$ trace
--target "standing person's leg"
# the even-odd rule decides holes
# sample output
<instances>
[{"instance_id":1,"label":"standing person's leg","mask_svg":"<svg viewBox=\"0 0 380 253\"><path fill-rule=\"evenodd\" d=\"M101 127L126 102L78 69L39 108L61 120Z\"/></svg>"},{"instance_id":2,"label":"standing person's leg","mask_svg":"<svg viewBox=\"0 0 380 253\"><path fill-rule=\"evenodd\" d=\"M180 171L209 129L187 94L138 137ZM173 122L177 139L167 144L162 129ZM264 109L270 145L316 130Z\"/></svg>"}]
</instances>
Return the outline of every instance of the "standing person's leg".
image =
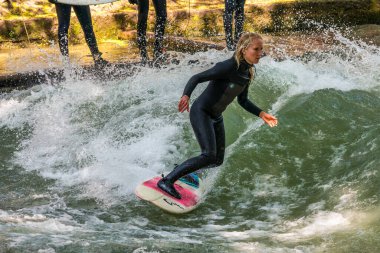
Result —
<instances>
[{"instance_id":1,"label":"standing person's leg","mask_svg":"<svg viewBox=\"0 0 380 253\"><path fill-rule=\"evenodd\" d=\"M234 50L234 44L232 32L233 31L232 26L233 16L235 8L235 0L225 0L225 9L223 17L224 22L224 26L225 32L226 42L228 50Z\"/></svg>"},{"instance_id":2,"label":"standing person's leg","mask_svg":"<svg viewBox=\"0 0 380 253\"><path fill-rule=\"evenodd\" d=\"M147 23L149 7L149 0L139 0L138 3L138 13L137 34L137 42L140 52L141 58L143 63L145 63L148 61L147 46L146 35Z\"/></svg>"},{"instance_id":3,"label":"standing person's leg","mask_svg":"<svg viewBox=\"0 0 380 253\"><path fill-rule=\"evenodd\" d=\"M236 46L237 43L240 37L243 32L245 16L244 14L244 10L245 0L236 0L236 4L235 21L235 36L234 45Z\"/></svg>"},{"instance_id":4,"label":"standing person's leg","mask_svg":"<svg viewBox=\"0 0 380 253\"><path fill-rule=\"evenodd\" d=\"M190 112L190 120L195 134L202 151L200 155L189 159L184 162L178 166L171 172L166 176L161 179L158 183L158 187L167 192L173 196L180 199L181 197L175 189L173 185L178 179L188 174L196 171L203 168L209 167L213 167L217 166L217 144L214 125L214 120L206 113L202 109L197 107L193 105L193 106ZM218 136L219 144L224 143L224 135L222 139ZM220 128L218 128L218 135L221 134Z\"/></svg>"},{"instance_id":5,"label":"standing person's leg","mask_svg":"<svg viewBox=\"0 0 380 253\"><path fill-rule=\"evenodd\" d=\"M154 58L156 59L162 55L163 51L163 45L162 47L164 35L167 17L167 15L166 0L153 0L154 8L155 6L156 17L155 32L154 53Z\"/></svg>"},{"instance_id":6,"label":"standing person's leg","mask_svg":"<svg viewBox=\"0 0 380 253\"><path fill-rule=\"evenodd\" d=\"M79 21L85 36L86 42L90 50L95 62L95 64L107 64L107 61L106 61L101 58L101 54L99 51L96 39L93 28L91 16L90 7L88 6L73 6L75 12Z\"/></svg>"},{"instance_id":7,"label":"standing person's leg","mask_svg":"<svg viewBox=\"0 0 380 253\"><path fill-rule=\"evenodd\" d=\"M60 49L62 55L66 57L70 56L69 55L68 42L68 31L70 23L71 6L69 5L57 3L58 4L55 4L58 20L58 42Z\"/></svg>"}]
</instances>

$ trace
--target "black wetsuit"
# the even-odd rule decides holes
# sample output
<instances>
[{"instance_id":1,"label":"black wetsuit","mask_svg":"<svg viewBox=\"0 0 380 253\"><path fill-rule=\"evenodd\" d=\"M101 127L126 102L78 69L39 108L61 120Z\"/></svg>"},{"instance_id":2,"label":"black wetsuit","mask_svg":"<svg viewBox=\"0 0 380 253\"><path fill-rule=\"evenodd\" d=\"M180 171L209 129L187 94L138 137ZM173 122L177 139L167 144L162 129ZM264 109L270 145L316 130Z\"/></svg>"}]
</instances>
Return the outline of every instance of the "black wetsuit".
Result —
<instances>
[{"instance_id":1,"label":"black wetsuit","mask_svg":"<svg viewBox=\"0 0 380 253\"><path fill-rule=\"evenodd\" d=\"M183 94L190 97L192 92L198 84L206 81L210 81L207 87L204 91L194 102L191 108L190 115L190 120L195 134L202 150L201 155L191 158L187 160L177 167L163 179L166 183L172 184L181 177L198 170L202 168L219 166L223 163L225 147L225 137L222 113L233 100L238 96L238 103L245 109L258 117L262 110L252 103L248 98L248 90L251 76L250 70L253 66L242 60L238 68L235 58L231 59L218 63L213 68L195 75L188 81Z\"/></svg>"},{"instance_id":2,"label":"black wetsuit","mask_svg":"<svg viewBox=\"0 0 380 253\"><path fill-rule=\"evenodd\" d=\"M154 58L158 58L163 52L163 47L162 47L165 28L167 16L166 5L166 0L153 0L153 2L156 14L155 32L154 53ZM148 61L148 56L146 47L147 45L146 35L147 23L149 8L149 0L138 0L138 13L137 36L137 42L139 47L142 60L144 62Z\"/></svg>"},{"instance_id":3,"label":"black wetsuit","mask_svg":"<svg viewBox=\"0 0 380 253\"><path fill-rule=\"evenodd\" d=\"M226 40L227 48L230 50L234 50L236 46L236 44L240 37L243 31L244 21L244 10L245 0L225 0L225 10L223 18L224 20L224 25ZM235 33L233 37L233 26L232 24L233 20L233 16L235 19Z\"/></svg>"},{"instance_id":4,"label":"black wetsuit","mask_svg":"<svg viewBox=\"0 0 380 253\"><path fill-rule=\"evenodd\" d=\"M99 59L101 54L98 48L96 38L93 29L90 9L89 6L70 5L58 3L55 3L58 20L58 39L60 50L62 55L67 56L69 55L68 40L68 31L70 24L71 8L73 8L79 21L84 33L86 41L88 45L92 55L95 60ZM50 0L50 2L54 3L54 0Z\"/></svg>"}]
</instances>

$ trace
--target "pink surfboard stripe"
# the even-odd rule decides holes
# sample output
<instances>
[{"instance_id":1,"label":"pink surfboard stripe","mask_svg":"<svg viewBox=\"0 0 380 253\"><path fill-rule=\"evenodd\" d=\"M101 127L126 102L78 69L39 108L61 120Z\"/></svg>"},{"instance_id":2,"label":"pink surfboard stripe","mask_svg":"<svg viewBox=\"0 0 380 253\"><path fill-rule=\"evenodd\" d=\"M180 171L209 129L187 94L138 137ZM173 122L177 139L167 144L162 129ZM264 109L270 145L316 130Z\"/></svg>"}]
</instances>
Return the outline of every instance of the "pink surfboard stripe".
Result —
<instances>
[{"instance_id":1,"label":"pink surfboard stripe","mask_svg":"<svg viewBox=\"0 0 380 253\"><path fill-rule=\"evenodd\" d=\"M188 189L182 187L177 184L174 184L175 189L180 193L181 197L181 199L177 199L168 194L157 187L157 182L162 178L160 177L156 177L152 179L144 182L143 185L153 189L163 194L173 200L187 207L196 205L198 200L198 196L195 193Z\"/></svg>"}]
</instances>

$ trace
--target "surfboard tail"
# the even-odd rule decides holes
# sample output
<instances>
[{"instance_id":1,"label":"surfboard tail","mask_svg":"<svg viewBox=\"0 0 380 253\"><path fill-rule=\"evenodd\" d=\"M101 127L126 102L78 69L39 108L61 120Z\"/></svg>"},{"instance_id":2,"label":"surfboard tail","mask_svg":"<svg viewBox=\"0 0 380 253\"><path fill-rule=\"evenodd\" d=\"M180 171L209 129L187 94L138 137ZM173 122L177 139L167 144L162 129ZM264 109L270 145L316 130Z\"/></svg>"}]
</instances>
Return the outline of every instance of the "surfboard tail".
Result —
<instances>
[{"instance_id":1,"label":"surfboard tail","mask_svg":"<svg viewBox=\"0 0 380 253\"><path fill-rule=\"evenodd\" d=\"M177 191L181 194L182 198L181 199L177 199L168 194L157 187L157 183L161 178L161 176L157 176L138 185L135 191L136 196L155 205L168 212L173 213L185 213L190 211L196 208L199 204L202 196L202 192L200 189L201 182L199 178L198 187L195 187L187 182L177 181L174 185Z\"/></svg>"}]
</instances>

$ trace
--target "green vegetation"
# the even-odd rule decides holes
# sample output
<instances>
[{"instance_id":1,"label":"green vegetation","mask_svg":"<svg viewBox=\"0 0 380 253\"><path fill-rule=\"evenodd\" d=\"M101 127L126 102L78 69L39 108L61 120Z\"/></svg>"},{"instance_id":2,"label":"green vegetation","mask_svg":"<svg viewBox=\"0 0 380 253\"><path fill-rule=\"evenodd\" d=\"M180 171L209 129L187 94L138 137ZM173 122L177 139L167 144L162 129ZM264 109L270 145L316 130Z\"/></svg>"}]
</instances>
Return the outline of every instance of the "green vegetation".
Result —
<instances>
[{"instance_id":1,"label":"green vegetation","mask_svg":"<svg viewBox=\"0 0 380 253\"><path fill-rule=\"evenodd\" d=\"M246 0L246 17L245 30L250 31L267 32L309 30L314 28L304 20L313 20L328 25L345 25L380 24L380 0ZM21 42L30 41L35 41L39 43L45 43L52 40L56 40L57 22L54 5L45 0L7 0L0 3L0 13L4 18L0 23L0 44L6 42ZM182 36L191 38L198 37L211 37L224 34L222 17L224 5L221 0L211 0L206 2L202 0L168 0L168 22L166 31L168 35ZM99 41L110 40L127 40L134 36L136 28L137 14L136 7L124 0L108 4L100 5L91 7L95 31ZM79 24L73 13L70 31L70 39L72 43L83 43L83 34ZM153 32L155 15L153 6L151 5L148 29Z\"/></svg>"}]
</instances>

